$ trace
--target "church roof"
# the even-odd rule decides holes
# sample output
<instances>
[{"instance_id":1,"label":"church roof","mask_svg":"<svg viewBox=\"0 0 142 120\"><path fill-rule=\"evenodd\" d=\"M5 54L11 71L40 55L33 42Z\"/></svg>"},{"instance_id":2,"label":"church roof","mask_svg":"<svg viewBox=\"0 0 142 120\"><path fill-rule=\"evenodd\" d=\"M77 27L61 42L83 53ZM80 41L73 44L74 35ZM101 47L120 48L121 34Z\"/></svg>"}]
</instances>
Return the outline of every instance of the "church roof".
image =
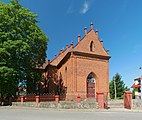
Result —
<instances>
[{"instance_id":1,"label":"church roof","mask_svg":"<svg viewBox=\"0 0 142 120\"><path fill-rule=\"evenodd\" d=\"M71 46L66 45L66 49L64 50L60 50L59 55L52 60L51 62L47 61L43 64L42 69L45 69L47 65L57 66L62 63L60 62L65 60L62 59L68 59L69 56L70 58L70 53L73 53L79 55L87 56L92 57L96 57L105 59L109 59L110 57L108 53L108 50L105 50L103 46L102 41L99 40L98 35L98 30L94 31L93 29L93 25L92 22L90 26L91 28L89 32L87 32L87 28L84 28L84 36L81 40L80 35L78 35L78 42L74 47L73 42L69 45ZM93 42L93 51L88 50L90 49L90 43Z\"/></svg>"}]
</instances>

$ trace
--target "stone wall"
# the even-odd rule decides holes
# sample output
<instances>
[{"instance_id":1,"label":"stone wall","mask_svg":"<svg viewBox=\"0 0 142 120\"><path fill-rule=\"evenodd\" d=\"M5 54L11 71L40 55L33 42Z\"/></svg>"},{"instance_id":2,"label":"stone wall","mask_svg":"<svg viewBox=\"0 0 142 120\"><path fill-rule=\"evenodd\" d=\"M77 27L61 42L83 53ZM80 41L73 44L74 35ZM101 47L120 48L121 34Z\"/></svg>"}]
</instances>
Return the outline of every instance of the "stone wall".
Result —
<instances>
[{"instance_id":1,"label":"stone wall","mask_svg":"<svg viewBox=\"0 0 142 120\"><path fill-rule=\"evenodd\" d=\"M133 105L132 106L135 110L137 108L138 109L142 109L142 99L133 99Z\"/></svg>"},{"instance_id":2,"label":"stone wall","mask_svg":"<svg viewBox=\"0 0 142 120\"><path fill-rule=\"evenodd\" d=\"M58 109L56 108L61 109L97 109L98 107L98 105L95 99L85 99L81 100L81 103L76 103L76 101L59 101L59 102L57 105L56 102L41 102L37 104L36 102L22 102L24 103L18 102L14 102L13 101L12 106L29 107L34 107L41 108L45 108Z\"/></svg>"},{"instance_id":3,"label":"stone wall","mask_svg":"<svg viewBox=\"0 0 142 120\"><path fill-rule=\"evenodd\" d=\"M109 101L108 99L108 107L113 108L124 108L124 100L123 99L119 100L110 99Z\"/></svg>"}]
</instances>

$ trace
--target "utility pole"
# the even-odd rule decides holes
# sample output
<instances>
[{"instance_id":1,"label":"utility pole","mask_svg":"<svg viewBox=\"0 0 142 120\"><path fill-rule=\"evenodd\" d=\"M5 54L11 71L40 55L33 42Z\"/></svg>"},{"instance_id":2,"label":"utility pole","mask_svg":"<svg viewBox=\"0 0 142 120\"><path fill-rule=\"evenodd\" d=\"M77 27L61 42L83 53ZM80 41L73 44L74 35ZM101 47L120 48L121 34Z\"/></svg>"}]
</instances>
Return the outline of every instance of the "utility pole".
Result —
<instances>
[{"instance_id":1,"label":"utility pole","mask_svg":"<svg viewBox=\"0 0 142 120\"><path fill-rule=\"evenodd\" d=\"M115 98L116 100L117 96L116 85L115 78L114 81L114 86Z\"/></svg>"},{"instance_id":2,"label":"utility pole","mask_svg":"<svg viewBox=\"0 0 142 120\"><path fill-rule=\"evenodd\" d=\"M142 76L141 74L140 80L141 90L140 88L141 92L141 100L142 98ZM142 67L138 68L141 70L142 70Z\"/></svg>"}]
</instances>

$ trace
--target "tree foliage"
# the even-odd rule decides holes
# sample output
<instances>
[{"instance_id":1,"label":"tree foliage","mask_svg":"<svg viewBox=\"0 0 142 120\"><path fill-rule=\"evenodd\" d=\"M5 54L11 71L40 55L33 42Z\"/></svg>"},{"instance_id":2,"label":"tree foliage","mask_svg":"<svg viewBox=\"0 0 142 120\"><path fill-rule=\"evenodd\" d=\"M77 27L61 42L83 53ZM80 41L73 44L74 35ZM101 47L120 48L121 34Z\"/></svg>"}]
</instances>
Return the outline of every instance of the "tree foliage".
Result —
<instances>
[{"instance_id":1,"label":"tree foliage","mask_svg":"<svg viewBox=\"0 0 142 120\"><path fill-rule=\"evenodd\" d=\"M124 95L124 91L128 90L130 89L126 86L125 85L120 74L118 73L116 73L112 80L111 80L109 84L110 92L110 98L113 99L115 98L115 84L116 86L116 96L118 99L122 99Z\"/></svg>"},{"instance_id":2,"label":"tree foliage","mask_svg":"<svg viewBox=\"0 0 142 120\"><path fill-rule=\"evenodd\" d=\"M41 76L40 71L35 70L36 66L41 66L45 60L46 57L47 43L48 38L43 32L37 25L38 21L36 19L37 15L32 12L31 13L29 9L23 7L23 6L18 3L18 0L11 0L11 4L5 4L7 3L0 2L0 93L4 95L5 94L14 94L18 84L18 82L25 80L27 80L28 85L28 89L34 90L36 89L31 87L33 82L34 84L38 81L39 81Z\"/></svg>"}]
</instances>

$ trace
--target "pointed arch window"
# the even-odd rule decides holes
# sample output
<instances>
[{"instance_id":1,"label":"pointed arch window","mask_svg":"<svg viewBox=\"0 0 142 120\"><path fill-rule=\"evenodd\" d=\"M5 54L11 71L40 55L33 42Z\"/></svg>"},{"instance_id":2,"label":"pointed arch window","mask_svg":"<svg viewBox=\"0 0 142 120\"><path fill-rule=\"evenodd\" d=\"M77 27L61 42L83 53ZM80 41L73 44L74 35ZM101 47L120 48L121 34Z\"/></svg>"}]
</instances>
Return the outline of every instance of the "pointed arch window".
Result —
<instances>
[{"instance_id":1,"label":"pointed arch window","mask_svg":"<svg viewBox=\"0 0 142 120\"><path fill-rule=\"evenodd\" d=\"M94 51L94 43L95 42L91 41L90 46L90 50L91 52Z\"/></svg>"},{"instance_id":2,"label":"pointed arch window","mask_svg":"<svg viewBox=\"0 0 142 120\"><path fill-rule=\"evenodd\" d=\"M94 73L91 72L88 76L87 78L87 82L90 83L95 83L95 77Z\"/></svg>"}]
</instances>

